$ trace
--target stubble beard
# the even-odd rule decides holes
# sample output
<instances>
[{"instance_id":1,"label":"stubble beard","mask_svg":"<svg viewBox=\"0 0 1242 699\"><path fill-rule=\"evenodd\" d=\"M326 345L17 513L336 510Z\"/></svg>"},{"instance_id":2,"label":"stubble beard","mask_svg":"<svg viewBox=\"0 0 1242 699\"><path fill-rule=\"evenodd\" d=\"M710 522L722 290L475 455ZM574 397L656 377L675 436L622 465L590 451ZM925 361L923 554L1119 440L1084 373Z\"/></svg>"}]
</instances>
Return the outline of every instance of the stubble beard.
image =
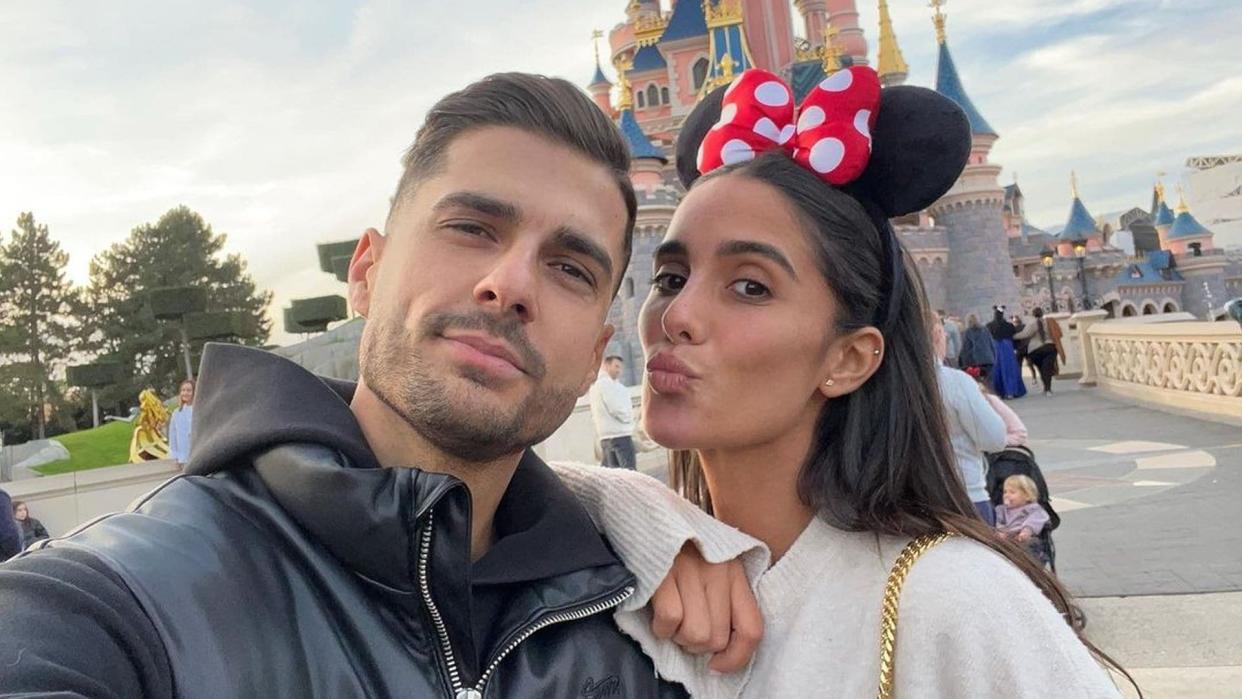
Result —
<instances>
[{"instance_id":1,"label":"stubble beard","mask_svg":"<svg viewBox=\"0 0 1242 699\"><path fill-rule=\"evenodd\" d=\"M459 373L446 367L436 372L418 348L435 339L442 327L462 317L442 316L427 319L417 336L396 323L375 323L364 332L360 357L360 372L369 390L422 437L448 456L463 462L483 464L517 453L543 441L561 425L573 410L577 397L575 390L548 384L546 372L541 379L527 378L535 382L535 388L523 399L512 405L496 406L494 397L488 395L495 380L483 372L467 369ZM471 317L465 324L477 328L480 319Z\"/></svg>"}]
</instances>

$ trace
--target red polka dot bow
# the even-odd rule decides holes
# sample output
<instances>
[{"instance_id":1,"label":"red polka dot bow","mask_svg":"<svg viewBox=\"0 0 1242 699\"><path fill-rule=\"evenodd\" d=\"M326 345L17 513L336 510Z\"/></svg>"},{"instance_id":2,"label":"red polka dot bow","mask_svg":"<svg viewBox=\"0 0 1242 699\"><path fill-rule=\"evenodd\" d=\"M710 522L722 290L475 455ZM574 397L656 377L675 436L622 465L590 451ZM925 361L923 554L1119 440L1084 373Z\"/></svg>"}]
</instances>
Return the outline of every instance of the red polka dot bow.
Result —
<instances>
[{"instance_id":1,"label":"red polka dot bow","mask_svg":"<svg viewBox=\"0 0 1242 699\"><path fill-rule=\"evenodd\" d=\"M697 162L699 173L706 173L719 167L753 159L757 154L776 148L784 149L797 162L830 184L840 186L857 179L866 168L871 152L871 131L877 117L881 87L876 72L869 67L853 66L834 73L823 80L807 95L797 112L796 123L792 89L777 76L765 70L749 69L740 74L725 91L719 120L705 136L698 151Z\"/></svg>"}]
</instances>

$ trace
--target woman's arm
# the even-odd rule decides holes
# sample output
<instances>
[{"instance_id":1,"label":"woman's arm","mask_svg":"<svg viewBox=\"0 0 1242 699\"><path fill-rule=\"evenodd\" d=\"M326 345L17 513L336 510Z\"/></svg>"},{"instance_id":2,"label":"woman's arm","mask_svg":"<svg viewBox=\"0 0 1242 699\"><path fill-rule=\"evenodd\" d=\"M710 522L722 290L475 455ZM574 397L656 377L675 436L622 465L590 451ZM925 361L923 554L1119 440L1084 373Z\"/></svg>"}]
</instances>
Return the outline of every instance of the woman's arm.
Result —
<instances>
[{"instance_id":1,"label":"woman's arm","mask_svg":"<svg viewBox=\"0 0 1242 699\"><path fill-rule=\"evenodd\" d=\"M1024 446L1028 444L1029 433L1021 419L1012 409L996 396L989 394L983 394L988 403L1000 416L1005 425L1007 446Z\"/></svg>"},{"instance_id":2,"label":"woman's arm","mask_svg":"<svg viewBox=\"0 0 1242 699\"><path fill-rule=\"evenodd\" d=\"M983 393L969 376L962 372L951 369L952 392L949 398L962 429L981 452L1000 452L1006 445L1006 432L1005 423L984 397Z\"/></svg>"},{"instance_id":3,"label":"woman's arm","mask_svg":"<svg viewBox=\"0 0 1242 699\"><path fill-rule=\"evenodd\" d=\"M586 509L622 561L638 579L635 594L621 606L622 611L641 609L670 574L674 561L687 543L693 543L708 563L721 563L741 557L749 579L753 580L767 566L768 554L762 543L715 519L683 498L656 479L638 472L563 462L551 462L550 466Z\"/></svg>"}]
</instances>

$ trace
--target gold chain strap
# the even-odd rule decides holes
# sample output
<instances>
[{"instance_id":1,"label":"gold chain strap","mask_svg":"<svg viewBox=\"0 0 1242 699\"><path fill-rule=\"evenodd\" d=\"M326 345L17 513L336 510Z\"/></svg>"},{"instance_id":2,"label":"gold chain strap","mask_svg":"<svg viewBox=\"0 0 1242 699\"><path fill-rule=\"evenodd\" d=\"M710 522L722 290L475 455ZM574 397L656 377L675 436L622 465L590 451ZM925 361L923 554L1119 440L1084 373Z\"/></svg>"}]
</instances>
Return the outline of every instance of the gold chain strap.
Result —
<instances>
[{"instance_id":1,"label":"gold chain strap","mask_svg":"<svg viewBox=\"0 0 1242 699\"><path fill-rule=\"evenodd\" d=\"M948 532L932 535L923 535L912 540L901 552L892 568L886 584L883 603L880 636L881 643L880 656L880 678L877 699L891 699L893 686L898 608L902 588L912 566L924 553L954 535Z\"/></svg>"}]
</instances>

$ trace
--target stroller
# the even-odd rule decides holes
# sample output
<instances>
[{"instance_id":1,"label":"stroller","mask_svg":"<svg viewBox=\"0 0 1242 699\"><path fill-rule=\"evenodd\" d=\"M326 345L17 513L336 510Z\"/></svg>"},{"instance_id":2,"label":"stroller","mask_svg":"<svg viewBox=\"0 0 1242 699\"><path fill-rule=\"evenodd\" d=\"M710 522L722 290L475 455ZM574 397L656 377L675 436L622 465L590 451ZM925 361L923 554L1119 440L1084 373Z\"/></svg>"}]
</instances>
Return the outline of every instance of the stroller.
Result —
<instances>
[{"instance_id":1,"label":"stroller","mask_svg":"<svg viewBox=\"0 0 1242 699\"><path fill-rule=\"evenodd\" d=\"M1038 491L1038 502L1049 515L1049 522L1037 536L1038 542L1032 545L1032 549L1052 572L1056 574L1056 550L1051 534L1060 524L1061 519L1051 505L1048 487L1032 451L1026 447L1008 447L1003 451L987 455L989 463L987 478L987 485L991 503L995 506L1002 503L1004 479L1014 475L1024 475L1030 477L1036 484Z\"/></svg>"}]
</instances>

